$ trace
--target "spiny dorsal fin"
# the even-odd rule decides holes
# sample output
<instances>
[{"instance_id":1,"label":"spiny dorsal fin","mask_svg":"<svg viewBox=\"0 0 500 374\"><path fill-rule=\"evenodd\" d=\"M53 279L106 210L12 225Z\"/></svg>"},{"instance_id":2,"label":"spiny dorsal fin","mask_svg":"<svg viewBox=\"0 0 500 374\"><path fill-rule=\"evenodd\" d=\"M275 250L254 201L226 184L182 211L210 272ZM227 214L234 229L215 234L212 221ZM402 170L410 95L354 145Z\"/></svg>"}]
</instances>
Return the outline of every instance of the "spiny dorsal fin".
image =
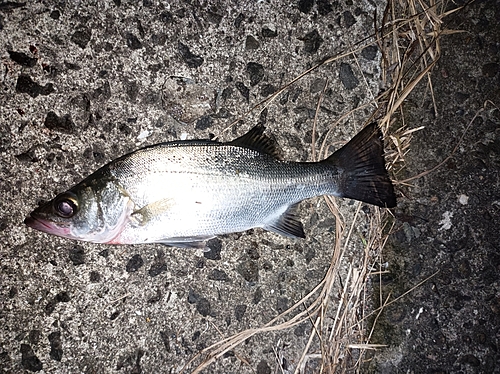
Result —
<instances>
[{"instance_id":1,"label":"spiny dorsal fin","mask_svg":"<svg viewBox=\"0 0 500 374\"><path fill-rule=\"evenodd\" d=\"M297 208L297 204L295 204L290 207L280 216L276 220L265 225L264 229L275 232L282 235L289 237L296 238L305 238L305 234L304 232L302 223L297 219L296 212Z\"/></svg>"},{"instance_id":2,"label":"spiny dorsal fin","mask_svg":"<svg viewBox=\"0 0 500 374\"><path fill-rule=\"evenodd\" d=\"M265 127L261 125L255 125L249 132L238 138L228 143L228 144L247 148L266 154L270 155L278 159L282 159L281 155L274 140L263 134Z\"/></svg>"}]
</instances>

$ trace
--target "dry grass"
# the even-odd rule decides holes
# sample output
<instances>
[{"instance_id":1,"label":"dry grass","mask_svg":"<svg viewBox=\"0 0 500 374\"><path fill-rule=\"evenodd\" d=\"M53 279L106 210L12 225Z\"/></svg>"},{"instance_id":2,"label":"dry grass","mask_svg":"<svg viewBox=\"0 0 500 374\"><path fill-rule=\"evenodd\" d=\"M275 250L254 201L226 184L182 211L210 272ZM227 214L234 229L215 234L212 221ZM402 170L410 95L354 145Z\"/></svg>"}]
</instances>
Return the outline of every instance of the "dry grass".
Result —
<instances>
[{"instance_id":1,"label":"dry grass","mask_svg":"<svg viewBox=\"0 0 500 374\"><path fill-rule=\"evenodd\" d=\"M300 357L294 359L295 373L304 373L307 364L311 359L319 363L319 373L350 373L359 372L368 350L380 349L384 347L370 343L373 330L367 328L367 317L374 318L373 327L384 306L394 302L389 295L379 295L379 308L370 312L371 300L369 285L370 278L383 275L384 270L380 260L380 253L392 228L387 226L387 211L373 207L368 232L361 240L363 247L359 249L363 256L357 263L349 264L344 257L348 247L353 241L353 230L359 223L360 202L353 217L348 221L340 214L334 199L327 196L326 201L336 220L336 240L329 268L324 278L316 287L289 309L259 328L245 330L221 340L203 350L186 365L183 372L199 373L223 355L254 335L288 329L308 320L313 327ZM328 58L305 72L274 94L254 107L251 111L261 110L270 105L280 94L302 78L322 66L347 57L356 58L357 53L370 44L377 44L382 54L382 78L385 91L370 102L355 109L360 110L367 106L376 108L367 122L377 120L386 137L388 167L396 178L404 163L405 156L410 148L412 134L422 128L407 125L403 108L405 101L418 84L425 84L429 96L433 98L435 114L439 111L435 104L431 76L432 70L440 56L440 37L457 31L443 28L443 20L450 14L462 8L447 9L449 3L432 0L389 0L380 25L375 25L376 34L356 44L348 51L340 55ZM313 159L323 159L333 129L351 115L351 111L342 115L333 123L318 152L313 144ZM277 363L277 372L291 373L281 369L282 352L277 348L275 352ZM313 143L317 140L315 119L313 130ZM318 110L323 96L320 95L317 105ZM342 275L341 269L348 269Z\"/></svg>"}]
</instances>

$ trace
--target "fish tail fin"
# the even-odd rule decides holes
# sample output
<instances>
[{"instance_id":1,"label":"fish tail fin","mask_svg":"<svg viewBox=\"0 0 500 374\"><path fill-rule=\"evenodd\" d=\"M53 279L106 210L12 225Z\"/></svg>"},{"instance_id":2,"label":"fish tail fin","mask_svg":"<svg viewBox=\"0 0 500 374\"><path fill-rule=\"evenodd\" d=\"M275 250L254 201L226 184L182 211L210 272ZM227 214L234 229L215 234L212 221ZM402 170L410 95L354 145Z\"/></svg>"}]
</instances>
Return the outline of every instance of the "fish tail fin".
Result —
<instances>
[{"instance_id":1,"label":"fish tail fin","mask_svg":"<svg viewBox=\"0 0 500 374\"><path fill-rule=\"evenodd\" d=\"M385 162L383 154L383 143L381 130L376 123L371 123L362 130L343 147L335 152L323 162L334 165L339 169L340 173L338 194L342 197L346 197L382 207L392 208L396 206L396 199L393 186L385 166Z\"/></svg>"}]
</instances>

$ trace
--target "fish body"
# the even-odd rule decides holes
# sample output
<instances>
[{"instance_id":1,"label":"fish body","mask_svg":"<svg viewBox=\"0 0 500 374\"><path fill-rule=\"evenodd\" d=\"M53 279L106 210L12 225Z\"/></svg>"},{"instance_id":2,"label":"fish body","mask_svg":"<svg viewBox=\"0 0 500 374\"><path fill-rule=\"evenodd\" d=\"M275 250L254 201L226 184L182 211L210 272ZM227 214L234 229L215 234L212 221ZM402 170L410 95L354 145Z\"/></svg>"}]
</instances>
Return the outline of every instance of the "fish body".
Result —
<instances>
[{"instance_id":1,"label":"fish body","mask_svg":"<svg viewBox=\"0 0 500 374\"><path fill-rule=\"evenodd\" d=\"M143 148L112 161L69 190L33 211L25 221L28 226L48 233L70 238L98 243L121 244L158 243L182 247L203 247L205 241L218 235L243 231L258 227L292 237L305 237L302 225L295 215L295 206L302 200L316 196L329 195L352 198L380 206L393 207L396 203L393 187L385 169L381 134L376 124L366 127L345 146L323 161L317 162L293 162L281 160L273 141L263 134L264 128L259 126L237 139L227 143L207 141L181 141L164 143Z\"/></svg>"}]
</instances>

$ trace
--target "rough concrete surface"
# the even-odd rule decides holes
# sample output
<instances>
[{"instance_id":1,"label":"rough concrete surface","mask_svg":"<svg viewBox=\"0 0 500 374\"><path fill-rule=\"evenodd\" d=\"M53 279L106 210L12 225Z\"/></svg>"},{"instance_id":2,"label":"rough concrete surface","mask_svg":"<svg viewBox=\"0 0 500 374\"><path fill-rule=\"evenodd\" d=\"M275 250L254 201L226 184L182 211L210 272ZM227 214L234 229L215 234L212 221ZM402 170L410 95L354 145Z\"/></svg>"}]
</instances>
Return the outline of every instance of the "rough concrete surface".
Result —
<instances>
[{"instance_id":1,"label":"rough concrete surface","mask_svg":"<svg viewBox=\"0 0 500 374\"><path fill-rule=\"evenodd\" d=\"M346 51L355 42L373 34L375 7L372 2L300 1L292 4L263 1L105 1L36 1L0 3L0 52L2 60L0 106L1 195L0 202L0 304L0 371L4 373L36 372L71 373L172 373L177 372L198 352L221 338L247 328L259 327L299 300L321 281L329 264L335 236L333 218L320 198L302 203L300 213L308 238L294 241L259 230L219 238L209 243L210 251L171 249L160 245L112 246L79 243L36 232L22 225L23 218L41 201L55 196L107 162L138 147L170 140L219 137L229 141L261 122L282 147L285 159L310 160L312 125L318 97L328 83L318 118L318 133L321 139L338 116L372 99L379 91L380 55L374 47L361 52L356 61L351 57L322 67L279 96L266 110L244 116L255 104L327 56ZM205 373L265 373L294 369L312 326L308 323L290 330L255 336L205 369ZM338 125L333 142L335 149L357 132L373 110L366 107ZM348 200L339 203L346 217L354 208ZM346 259L357 262L356 246ZM305 370L318 371L313 359ZM276 362L277 350L287 362ZM240 117L244 121L230 127Z\"/></svg>"}]
</instances>

